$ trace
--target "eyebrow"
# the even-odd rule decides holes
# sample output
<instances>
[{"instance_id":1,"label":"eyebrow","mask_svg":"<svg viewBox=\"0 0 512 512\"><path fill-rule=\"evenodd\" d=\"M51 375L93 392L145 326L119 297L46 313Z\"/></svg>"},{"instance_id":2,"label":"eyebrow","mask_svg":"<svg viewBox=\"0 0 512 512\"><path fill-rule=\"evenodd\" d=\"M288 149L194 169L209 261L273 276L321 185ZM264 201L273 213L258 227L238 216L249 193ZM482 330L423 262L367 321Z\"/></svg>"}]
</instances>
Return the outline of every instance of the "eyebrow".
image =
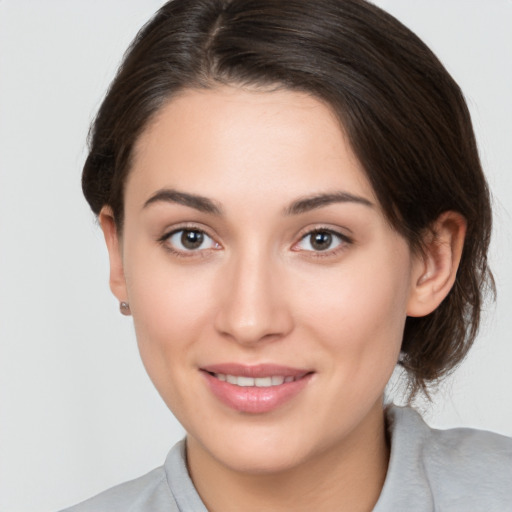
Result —
<instances>
[{"instance_id":1,"label":"eyebrow","mask_svg":"<svg viewBox=\"0 0 512 512\"><path fill-rule=\"evenodd\" d=\"M318 194L308 197L302 198L292 203L289 207L285 209L285 215L296 215L308 212L315 209L331 205L337 203L354 203L363 205L368 207L372 207L375 205L366 198L358 196L345 192L340 191L332 193Z\"/></svg>"},{"instance_id":2,"label":"eyebrow","mask_svg":"<svg viewBox=\"0 0 512 512\"><path fill-rule=\"evenodd\" d=\"M370 207L375 206L368 199L345 192L340 192L316 194L312 196L302 198L295 201L283 211L286 216L302 214L312 210L338 203L355 203ZM179 204L190 207L202 212L217 215L223 215L222 208L210 199L203 196L182 192L172 189L160 189L145 202L143 208L147 207L154 203L163 202Z\"/></svg>"},{"instance_id":3,"label":"eyebrow","mask_svg":"<svg viewBox=\"0 0 512 512\"><path fill-rule=\"evenodd\" d=\"M218 206L212 200L202 196L182 192L172 189L160 189L145 202L143 208L150 206L152 204L160 202L175 203L190 207L202 212L218 215L222 215L222 209Z\"/></svg>"}]
</instances>

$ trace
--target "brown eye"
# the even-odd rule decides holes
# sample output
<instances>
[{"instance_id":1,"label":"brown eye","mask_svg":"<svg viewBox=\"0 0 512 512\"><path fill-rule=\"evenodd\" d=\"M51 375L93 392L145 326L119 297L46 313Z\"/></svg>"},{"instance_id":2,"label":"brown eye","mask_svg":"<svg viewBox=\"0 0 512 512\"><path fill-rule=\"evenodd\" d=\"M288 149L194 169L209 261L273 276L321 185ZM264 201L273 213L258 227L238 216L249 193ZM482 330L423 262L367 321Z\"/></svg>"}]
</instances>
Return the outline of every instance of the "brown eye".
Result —
<instances>
[{"instance_id":1,"label":"brown eye","mask_svg":"<svg viewBox=\"0 0 512 512\"><path fill-rule=\"evenodd\" d=\"M311 243L312 248L318 251L323 251L329 249L331 246L333 241L333 237L331 233L323 231L317 232L310 235L311 239L310 243Z\"/></svg>"},{"instance_id":2,"label":"brown eye","mask_svg":"<svg viewBox=\"0 0 512 512\"><path fill-rule=\"evenodd\" d=\"M191 252L196 252L205 250L218 248L218 244L209 236L203 231L196 229L179 229L162 238L163 241L177 251L182 253Z\"/></svg>"},{"instance_id":3,"label":"brown eye","mask_svg":"<svg viewBox=\"0 0 512 512\"><path fill-rule=\"evenodd\" d=\"M300 250L308 252L323 252L332 251L351 243L351 240L347 237L337 232L325 229L318 229L310 232L303 236L296 247Z\"/></svg>"},{"instance_id":4,"label":"brown eye","mask_svg":"<svg viewBox=\"0 0 512 512\"><path fill-rule=\"evenodd\" d=\"M204 234L198 231L183 230L181 237L181 243L185 249L191 250L198 249L202 244L204 240Z\"/></svg>"}]
</instances>

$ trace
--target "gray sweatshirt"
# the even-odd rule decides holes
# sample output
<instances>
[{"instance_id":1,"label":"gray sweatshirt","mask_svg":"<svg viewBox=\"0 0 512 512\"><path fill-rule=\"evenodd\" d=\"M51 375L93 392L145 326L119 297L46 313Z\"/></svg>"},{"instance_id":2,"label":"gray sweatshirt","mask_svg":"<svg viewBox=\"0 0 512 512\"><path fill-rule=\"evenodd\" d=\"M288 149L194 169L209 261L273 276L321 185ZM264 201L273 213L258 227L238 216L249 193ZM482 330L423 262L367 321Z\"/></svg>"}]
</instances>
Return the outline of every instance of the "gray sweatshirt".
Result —
<instances>
[{"instance_id":1,"label":"gray sweatshirt","mask_svg":"<svg viewBox=\"0 0 512 512\"><path fill-rule=\"evenodd\" d=\"M493 433L471 429L434 430L428 427L417 412L410 408L391 406L386 409L391 441L391 454L386 480L373 512L512 512L512 439ZM63 512L208 512L196 491L186 469L185 444L183 440L174 446L168 455L164 465L137 479L121 484Z\"/></svg>"}]
</instances>

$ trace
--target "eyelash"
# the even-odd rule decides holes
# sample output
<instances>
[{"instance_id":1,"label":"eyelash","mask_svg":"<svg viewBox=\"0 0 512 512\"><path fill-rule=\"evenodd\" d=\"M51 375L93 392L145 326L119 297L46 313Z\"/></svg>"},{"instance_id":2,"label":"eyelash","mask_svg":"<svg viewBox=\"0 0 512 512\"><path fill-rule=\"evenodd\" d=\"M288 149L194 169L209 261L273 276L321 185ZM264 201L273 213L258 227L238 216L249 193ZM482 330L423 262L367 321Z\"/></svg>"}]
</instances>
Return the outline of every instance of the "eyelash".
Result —
<instances>
[{"instance_id":1,"label":"eyelash","mask_svg":"<svg viewBox=\"0 0 512 512\"><path fill-rule=\"evenodd\" d=\"M165 249L174 255L182 258L195 257L206 257L210 255L212 250L219 250L221 247L204 229L188 225L176 228L160 237L158 241ZM296 252L301 252L301 249L295 249L298 245L309 237L319 234L327 234L338 240L339 244L334 249L318 250L303 250L303 252L309 253L309 257L322 258L336 255L347 248L347 246L353 244L353 240L349 237L337 231L330 228L317 227L306 232L300 237L299 241L293 245L292 250ZM216 247L194 250L196 249L182 250L177 249L170 243L170 239L177 234L186 232L191 233L196 233L208 237Z\"/></svg>"},{"instance_id":2,"label":"eyelash","mask_svg":"<svg viewBox=\"0 0 512 512\"><path fill-rule=\"evenodd\" d=\"M335 256L347 249L347 246L353 244L353 240L348 236L330 228L324 227L318 227L308 231L301 236L298 242L294 244L294 248L309 237L312 237L317 234L327 234L338 240L339 244L334 249L318 250L306 250L310 257L319 258L323 258ZM297 252L301 250L298 248Z\"/></svg>"},{"instance_id":3,"label":"eyelash","mask_svg":"<svg viewBox=\"0 0 512 512\"><path fill-rule=\"evenodd\" d=\"M184 258L195 257L206 257L210 255L212 250L218 250L220 246L204 229L191 225L186 225L174 229L166 233L157 240L167 251L176 256ZM170 243L170 239L175 235L186 232L199 234L209 238L217 247L197 250L192 249L184 250L177 249Z\"/></svg>"}]
</instances>

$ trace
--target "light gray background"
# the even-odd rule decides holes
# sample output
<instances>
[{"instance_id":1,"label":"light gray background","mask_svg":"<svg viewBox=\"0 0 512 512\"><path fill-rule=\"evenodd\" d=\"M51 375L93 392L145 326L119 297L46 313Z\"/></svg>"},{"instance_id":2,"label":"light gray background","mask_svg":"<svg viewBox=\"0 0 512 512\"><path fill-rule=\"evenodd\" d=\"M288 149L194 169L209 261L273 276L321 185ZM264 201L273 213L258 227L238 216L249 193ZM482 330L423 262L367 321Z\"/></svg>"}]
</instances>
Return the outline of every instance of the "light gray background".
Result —
<instances>
[{"instance_id":1,"label":"light gray background","mask_svg":"<svg viewBox=\"0 0 512 512\"><path fill-rule=\"evenodd\" d=\"M0 0L0 510L13 512L55 510L88 497L112 485L137 476L162 463L168 450L183 433L152 387L139 360L130 320L121 316L107 286L107 257L100 232L80 193L80 177L88 126L125 48L144 21L164 2L160 0ZM489 429L512 435L512 344L510 340L512 328L512 256L510 202L512 195L512 1L504 0L381 0L375 2L390 11L414 30L432 47L465 91L472 112L484 164L494 195L496 221L491 258L499 288L498 304L489 311L484 329L469 359L437 395L435 405L425 412L431 424L442 427L464 425Z\"/></svg>"}]
</instances>

